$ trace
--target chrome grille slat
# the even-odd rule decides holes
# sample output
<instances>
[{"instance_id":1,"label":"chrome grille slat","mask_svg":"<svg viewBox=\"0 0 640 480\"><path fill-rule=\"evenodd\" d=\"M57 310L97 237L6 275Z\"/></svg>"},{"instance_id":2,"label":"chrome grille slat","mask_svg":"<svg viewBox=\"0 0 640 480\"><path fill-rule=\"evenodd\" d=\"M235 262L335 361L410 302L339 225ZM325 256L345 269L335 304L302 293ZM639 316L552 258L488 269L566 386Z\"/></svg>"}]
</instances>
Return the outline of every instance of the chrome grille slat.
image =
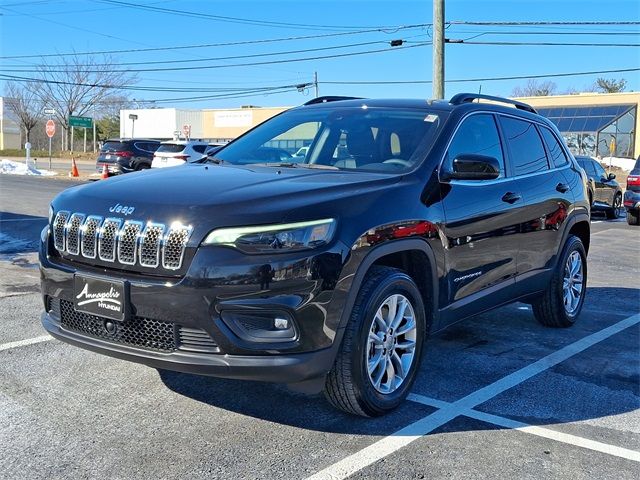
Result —
<instances>
[{"instance_id":1,"label":"chrome grille slat","mask_svg":"<svg viewBox=\"0 0 640 480\"><path fill-rule=\"evenodd\" d=\"M143 226L142 222L137 221L127 220L120 231L118 238L118 246L117 250L119 263L130 265L135 265L138 245L138 240L141 235Z\"/></svg>"},{"instance_id":2,"label":"chrome grille slat","mask_svg":"<svg viewBox=\"0 0 640 480\"><path fill-rule=\"evenodd\" d=\"M66 239L66 249L68 253L74 255L78 255L80 251L80 233L81 227L85 219L85 215L80 213L75 213L71 215L66 227L67 232Z\"/></svg>"},{"instance_id":3,"label":"chrome grille slat","mask_svg":"<svg viewBox=\"0 0 640 480\"><path fill-rule=\"evenodd\" d=\"M139 221L113 217L105 218L95 215L88 215L78 212L61 211L56 214L51 226L55 248L63 255L89 259L99 258L101 261L126 265L136 265L149 268L162 268L166 270L179 270L182 266L188 241L193 230L192 226L174 222L168 228L165 224L149 222L145 224Z\"/></svg>"},{"instance_id":4,"label":"chrome grille slat","mask_svg":"<svg viewBox=\"0 0 640 480\"><path fill-rule=\"evenodd\" d=\"M91 215L93 216L88 216L81 230L81 254L83 257L92 259L96 258L97 252L97 238L103 218L100 216Z\"/></svg>"},{"instance_id":5,"label":"chrome grille slat","mask_svg":"<svg viewBox=\"0 0 640 480\"><path fill-rule=\"evenodd\" d=\"M192 229L190 226L176 225L172 225L169 230L164 240L164 245L162 251L162 263L164 268L172 270L179 269L181 266L186 244Z\"/></svg>"},{"instance_id":6,"label":"chrome grille slat","mask_svg":"<svg viewBox=\"0 0 640 480\"><path fill-rule=\"evenodd\" d=\"M160 250L162 246L163 235L165 230L164 224L148 223L145 228L139 251L139 261L141 266L156 268L159 264Z\"/></svg>"},{"instance_id":7,"label":"chrome grille slat","mask_svg":"<svg viewBox=\"0 0 640 480\"><path fill-rule=\"evenodd\" d=\"M60 251L64 251L66 244L65 237L66 239L66 225L69 218L70 212L66 211L59 211L55 217L52 228L53 232L54 242L55 248Z\"/></svg>"},{"instance_id":8,"label":"chrome grille slat","mask_svg":"<svg viewBox=\"0 0 640 480\"><path fill-rule=\"evenodd\" d=\"M98 255L101 260L110 262L114 262L116 253L117 237L122 220L118 218L107 218L103 223L98 236Z\"/></svg>"}]
</instances>

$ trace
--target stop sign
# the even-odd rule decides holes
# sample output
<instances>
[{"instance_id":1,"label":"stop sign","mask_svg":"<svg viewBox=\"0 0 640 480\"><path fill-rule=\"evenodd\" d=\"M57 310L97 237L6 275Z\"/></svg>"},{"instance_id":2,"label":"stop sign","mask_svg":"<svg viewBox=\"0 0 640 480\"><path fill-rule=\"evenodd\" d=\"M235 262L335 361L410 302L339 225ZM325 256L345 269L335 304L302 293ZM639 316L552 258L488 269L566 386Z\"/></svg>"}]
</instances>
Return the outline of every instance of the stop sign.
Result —
<instances>
[{"instance_id":1,"label":"stop sign","mask_svg":"<svg viewBox=\"0 0 640 480\"><path fill-rule=\"evenodd\" d=\"M54 136L55 132L55 122L51 119L46 122L46 133L49 138L51 138Z\"/></svg>"}]
</instances>

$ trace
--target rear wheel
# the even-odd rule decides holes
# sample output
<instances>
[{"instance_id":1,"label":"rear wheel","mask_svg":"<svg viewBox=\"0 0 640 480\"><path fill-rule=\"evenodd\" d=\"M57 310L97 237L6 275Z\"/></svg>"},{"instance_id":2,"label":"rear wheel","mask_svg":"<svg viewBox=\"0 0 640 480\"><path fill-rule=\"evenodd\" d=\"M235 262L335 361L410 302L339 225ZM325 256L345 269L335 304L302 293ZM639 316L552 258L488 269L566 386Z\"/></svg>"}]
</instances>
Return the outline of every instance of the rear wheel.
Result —
<instances>
[{"instance_id":1,"label":"rear wheel","mask_svg":"<svg viewBox=\"0 0 640 480\"><path fill-rule=\"evenodd\" d=\"M423 302L419 291L413 280L403 271L388 267L374 267L367 275L359 292L334 365L328 375L325 386L325 394L330 403L337 408L351 414L369 417L382 415L396 408L406 397L414 381L420 362L425 335L426 322Z\"/></svg>"},{"instance_id":2,"label":"rear wheel","mask_svg":"<svg viewBox=\"0 0 640 480\"><path fill-rule=\"evenodd\" d=\"M606 215L608 219L615 219L619 217L622 213L623 209L622 204L622 194L619 192L615 195L612 207L610 210L607 210Z\"/></svg>"},{"instance_id":3,"label":"rear wheel","mask_svg":"<svg viewBox=\"0 0 640 480\"><path fill-rule=\"evenodd\" d=\"M630 225L640 225L640 211L636 210L635 212L631 210L629 210L626 215L627 223Z\"/></svg>"},{"instance_id":4,"label":"rear wheel","mask_svg":"<svg viewBox=\"0 0 640 480\"><path fill-rule=\"evenodd\" d=\"M570 235L566 243L550 282L547 288L541 296L532 303L533 314L541 324L550 327L568 327L574 324L582 308L586 291L587 273L586 252L580 239L576 236Z\"/></svg>"},{"instance_id":5,"label":"rear wheel","mask_svg":"<svg viewBox=\"0 0 640 480\"><path fill-rule=\"evenodd\" d=\"M138 171L149 169L150 169L150 165L146 163L140 163L136 166L135 170Z\"/></svg>"}]
</instances>

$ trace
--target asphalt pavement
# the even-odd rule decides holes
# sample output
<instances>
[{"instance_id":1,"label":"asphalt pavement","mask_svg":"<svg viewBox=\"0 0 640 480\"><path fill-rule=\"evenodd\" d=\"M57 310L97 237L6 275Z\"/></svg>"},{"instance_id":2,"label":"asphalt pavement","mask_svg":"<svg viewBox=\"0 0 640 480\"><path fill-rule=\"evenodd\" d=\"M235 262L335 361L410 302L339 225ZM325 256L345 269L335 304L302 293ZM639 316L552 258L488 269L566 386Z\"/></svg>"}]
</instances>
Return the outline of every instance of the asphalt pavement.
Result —
<instances>
[{"instance_id":1,"label":"asphalt pavement","mask_svg":"<svg viewBox=\"0 0 640 480\"><path fill-rule=\"evenodd\" d=\"M57 192L73 186L69 180L0 176L0 426L0 478L61 479L230 478L234 479L355 478L431 479L504 478L636 479L640 469L640 227L630 227L621 219L612 222L594 217L589 264L589 287L581 320L571 329L547 329L536 323L528 305L516 304L464 321L429 339L418 378L409 401L387 417L376 419L354 418L332 409L321 395L305 396L273 384L224 380L155 370L79 349L48 337L38 322L43 303L38 292L37 239L47 221L48 203Z\"/></svg>"}]
</instances>

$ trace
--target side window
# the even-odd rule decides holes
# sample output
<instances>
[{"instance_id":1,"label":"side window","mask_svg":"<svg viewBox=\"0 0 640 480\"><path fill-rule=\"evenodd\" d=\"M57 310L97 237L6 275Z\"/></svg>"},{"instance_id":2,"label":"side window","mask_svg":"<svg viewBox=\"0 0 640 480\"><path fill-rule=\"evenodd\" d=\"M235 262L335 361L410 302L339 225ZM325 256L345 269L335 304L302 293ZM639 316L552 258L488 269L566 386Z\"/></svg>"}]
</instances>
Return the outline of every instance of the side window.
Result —
<instances>
[{"instance_id":1,"label":"side window","mask_svg":"<svg viewBox=\"0 0 640 480\"><path fill-rule=\"evenodd\" d=\"M500 164L501 178L505 176L504 159L500 139L495 121L493 115L489 114L475 114L465 118L453 138L448 149L445 161L445 166L450 169L453 161L458 155L465 154L475 154L489 156L496 158Z\"/></svg>"},{"instance_id":2,"label":"side window","mask_svg":"<svg viewBox=\"0 0 640 480\"><path fill-rule=\"evenodd\" d=\"M194 147L193 145L193 150L199 153L204 154L205 150L208 147L205 145L195 145Z\"/></svg>"},{"instance_id":3,"label":"side window","mask_svg":"<svg viewBox=\"0 0 640 480\"><path fill-rule=\"evenodd\" d=\"M606 178L608 176L607 175L604 169L600 163L596 161L591 161L592 164L595 169L595 178L598 180L602 178Z\"/></svg>"},{"instance_id":4,"label":"side window","mask_svg":"<svg viewBox=\"0 0 640 480\"><path fill-rule=\"evenodd\" d=\"M591 161L589 160L582 160L582 165L584 169L588 176L593 177L597 176L596 175L595 169Z\"/></svg>"},{"instance_id":5,"label":"side window","mask_svg":"<svg viewBox=\"0 0 640 480\"><path fill-rule=\"evenodd\" d=\"M553 133L548 129L543 127L539 127L547 147L549 153L551 166L560 167L568 164L568 160L564 151L561 145Z\"/></svg>"},{"instance_id":6,"label":"side window","mask_svg":"<svg viewBox=\"0 0 640 480\"><path fill-rule=\"evenodd\" d=\"M529 174L547 170L549 167L545 151L539 134L534 124L530 122L509 117L501 116L501 122L506 139L506 141L509 146L510 158L514 176Z\"/></svg>"}]
</instances>

